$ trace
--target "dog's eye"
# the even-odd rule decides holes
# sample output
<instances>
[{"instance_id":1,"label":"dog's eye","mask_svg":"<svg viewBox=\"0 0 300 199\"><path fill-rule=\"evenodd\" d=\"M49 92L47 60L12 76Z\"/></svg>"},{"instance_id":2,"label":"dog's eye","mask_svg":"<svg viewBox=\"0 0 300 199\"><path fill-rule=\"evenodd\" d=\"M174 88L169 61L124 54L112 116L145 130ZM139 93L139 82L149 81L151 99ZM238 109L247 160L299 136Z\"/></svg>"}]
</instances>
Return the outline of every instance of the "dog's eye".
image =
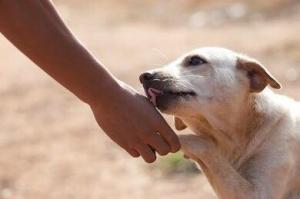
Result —
<instances>
[{"instance_id":1,"label":"dog's eye","mask_svg":"<svg viewBox=\"0 0 300 199\"><path fill-rule=\"evenodd\" d=\"M186 65L189 66L196 66L201 65L206 63L208 62L199 56L195 55L196 56L191 56L188 60Z\"/></svg>"}]
</instances>

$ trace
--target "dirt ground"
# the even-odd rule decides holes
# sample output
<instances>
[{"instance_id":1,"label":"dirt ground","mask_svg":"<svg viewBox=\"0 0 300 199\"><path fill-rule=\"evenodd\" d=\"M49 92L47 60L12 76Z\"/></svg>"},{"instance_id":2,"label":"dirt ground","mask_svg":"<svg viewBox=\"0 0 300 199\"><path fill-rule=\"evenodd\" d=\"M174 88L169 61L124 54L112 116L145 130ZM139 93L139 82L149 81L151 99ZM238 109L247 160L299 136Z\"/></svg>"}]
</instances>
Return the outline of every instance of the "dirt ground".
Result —
<instances>
[{"instance_id":1,"label":"dirt ground","mask_svg":"<svg viewBox=\"0 0 300 199\"><path fill-rule=\"evenodd\" d=\"M131 158L104 135L96 124L88 107L50 78L10 44L5 38L0 35L0 190L0 199L136 199L160 198L167 199L179 199L214 198L214 194L203 175L180 173L166 176L157 168L159 163L150 166L139 160ZM299 1L284 1L280 0L266 1L243 1L239 3L233 0L220 1L216 3L203 0L146 1L132 0L117 1L69 0L56 0L54 2L66 22L79 39L119 78L141 91L141 87L138 82L138 75L146 70L167 63L182 53L197 47L206 46L222 46L248 54L257 58L266 65L285 87L279 92L300 100L299 88L300 84L300 10Z\"/></svg>"}]
</instances>

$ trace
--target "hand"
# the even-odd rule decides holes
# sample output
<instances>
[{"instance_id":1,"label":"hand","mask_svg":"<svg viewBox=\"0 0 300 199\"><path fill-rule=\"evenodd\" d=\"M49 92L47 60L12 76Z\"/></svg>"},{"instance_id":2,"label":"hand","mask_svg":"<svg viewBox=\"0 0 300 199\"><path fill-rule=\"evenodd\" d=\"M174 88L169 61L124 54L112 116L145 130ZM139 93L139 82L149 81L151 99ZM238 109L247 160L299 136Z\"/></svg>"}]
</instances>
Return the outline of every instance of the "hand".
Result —
<instances>
[{"instance_id":1,"label":"hand","mask_svg":"<svg viewBox=\"0 0 300 199\"><path fill-rule=\"evenodd\" d=\"M153 149L162 155L176 151L181 147L177 137L161 116L150 103L146 98L140 95L126 85L117 82L107 70L87 50L76 38L66 26L55 9L51 1L0 1L0 31L6 37L21 51L46 72L61 84L72 92L80 99L91 106L98 123L106 133L110 137L133 156L137 158L140 154L147 162L153 162L155 159L155 153Z\"/></svg>"},{"instance_id":2,"label":"hand","mask_svg":"<svg viewBox=\"0 0 300 199\"><path fill-rule=\"evenodd\" d=\"M147 98L141 95L124 83L120 83L120 86L116 89L106 91L101 95L101 99L97 102L92 104L91 108L99 125L109 137L134 157L138 157L141 155L146 162L151 163L156 160L155 150L161 155L165 155L171 152L177 152L180 148L179 139L163 118L152 105Z\"/></svg>"}]
</instances>

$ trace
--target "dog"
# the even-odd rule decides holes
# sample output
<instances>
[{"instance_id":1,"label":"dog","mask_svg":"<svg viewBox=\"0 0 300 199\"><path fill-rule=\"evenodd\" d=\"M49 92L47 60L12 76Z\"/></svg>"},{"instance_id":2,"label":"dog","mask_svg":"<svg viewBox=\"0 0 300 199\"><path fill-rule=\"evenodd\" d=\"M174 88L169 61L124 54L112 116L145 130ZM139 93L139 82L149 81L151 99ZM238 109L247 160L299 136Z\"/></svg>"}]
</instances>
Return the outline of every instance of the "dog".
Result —
<instances>
[{"instance_id":1,"label":"dog","mask_svg":"<svg viewBox=\"0 0 300 199\"><path fill-rule=\"evenodd\" d=\"M299 103L287 97L275 93L268 86L274 89L280 89L281 85L270 72L258 61L245 55L222 48L208 47L194 50L180 57L164 67L145 72L140 76L140 80L150 101L162 112L174 116L176 130L182 130L188 127L192 130L193 134L179 135L179 137L184 154L199 164L219 199L300 199L300 107Z\"/></svg>"}]
</instances>

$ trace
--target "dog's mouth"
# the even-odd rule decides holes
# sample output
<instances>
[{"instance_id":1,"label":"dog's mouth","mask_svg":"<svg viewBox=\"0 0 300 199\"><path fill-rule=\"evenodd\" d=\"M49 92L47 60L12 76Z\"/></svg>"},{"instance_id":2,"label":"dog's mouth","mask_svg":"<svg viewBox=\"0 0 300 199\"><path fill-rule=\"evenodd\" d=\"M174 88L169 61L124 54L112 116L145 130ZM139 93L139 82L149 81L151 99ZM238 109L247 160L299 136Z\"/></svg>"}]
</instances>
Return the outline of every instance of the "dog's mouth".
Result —
<instances>
[{"instance_id":1,"label":"dog's mouth","mask_svg":"<svg viewBox=\"0 0 300 199\"><path fill-rule=\"evenodd\" d=\"M194 96L197 94L193 91L178 91L170 89L162 89L162 90L155 88L151 87L147 89L145 89L146 93L149 99L153 105L159 108L164 104L166 100L169 101L170 99L174 99L180 97L185 98L183 97Z\"/></svg>"}]
</instances>

